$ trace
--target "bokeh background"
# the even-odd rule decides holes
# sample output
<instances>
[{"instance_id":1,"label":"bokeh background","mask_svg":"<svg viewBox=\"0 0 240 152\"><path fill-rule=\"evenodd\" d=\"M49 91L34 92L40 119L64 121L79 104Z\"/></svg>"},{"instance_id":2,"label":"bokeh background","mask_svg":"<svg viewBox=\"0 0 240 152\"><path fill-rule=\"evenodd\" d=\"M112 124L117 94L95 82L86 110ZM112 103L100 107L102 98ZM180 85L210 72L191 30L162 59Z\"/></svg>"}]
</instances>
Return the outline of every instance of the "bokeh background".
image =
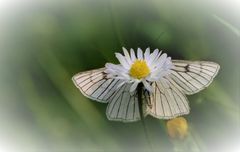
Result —
<instances>
[{"instance_id":1,"label":"bokeh background","mask_svg":"<svg viewBox=\"0 0 240 152\"><path fill-rule=\"evenodd\" d=\"M123 1L117 0L43 0L39 1L29 0L0 0L0 152L51 152L58 151L67 152L102 151L106 152L147 151L177 152L181 151L204 152L208 151L231 152L239 150L240 120L239 101L240 97L239 51L240 47L240 23L239 2L234 0L224 1L219 0L203 1L173 0L169 1L153 0L146 1L142 0ZM198 60L204 60L215 61L221 65L220 71L212 84L206 89L195 95L188 96L191 108L191 113L185 117L188 122L189 131L187 137L183 140L173 139L168 136L165 121L147 117L146 122L151 145L149 145L140 122L131 123L109 122L105 115L106 105L92 101L84 97L72 83L71 77L78 72L91 69L103 67L106 62L117 62L113 52L120 51L122 46L136 49L149 47L153 49L158 48L163 50L175 59Z\"/></svg>"}]
</instances>

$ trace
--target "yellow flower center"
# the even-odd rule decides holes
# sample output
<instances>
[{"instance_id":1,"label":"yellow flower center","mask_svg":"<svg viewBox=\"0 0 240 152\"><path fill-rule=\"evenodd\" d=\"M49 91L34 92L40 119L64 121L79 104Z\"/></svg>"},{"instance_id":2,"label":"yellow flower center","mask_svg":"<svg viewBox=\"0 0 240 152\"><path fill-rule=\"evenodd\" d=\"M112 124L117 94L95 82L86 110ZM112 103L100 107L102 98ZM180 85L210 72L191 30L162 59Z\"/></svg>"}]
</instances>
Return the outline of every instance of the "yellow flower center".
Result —
<instances>
[{"instance_id":1,"label":"yellow flower center","mask_svg":"<svg viewBox=\"0 0 240 152\"><path fill-rule=\"evenodd\" d=\"M129 72L131 77L138 79L141 79L149 75L150 71L150 70L145 61L143 60L136 60L132 65Z\"/></svg>"}]
</instances>

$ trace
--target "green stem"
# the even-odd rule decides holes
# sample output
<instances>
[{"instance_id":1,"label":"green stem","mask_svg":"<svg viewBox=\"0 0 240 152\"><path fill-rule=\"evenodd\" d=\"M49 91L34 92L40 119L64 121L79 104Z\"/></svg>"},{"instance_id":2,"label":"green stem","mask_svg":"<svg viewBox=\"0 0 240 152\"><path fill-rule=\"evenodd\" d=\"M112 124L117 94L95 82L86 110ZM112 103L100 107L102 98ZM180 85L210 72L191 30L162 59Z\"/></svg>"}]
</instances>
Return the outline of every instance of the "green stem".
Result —
<instances>
[{"instance_id":1,"label":"green stem","mask_svg":"<svg viewBox=\"0 0 240 152\"><path fill-rule=\"evenodd\" d=\"M146 125L144 120L143 107L143 102L142 98L143 90L143 84L141 83L140 82L137 88L138 101L139 109L140 116L141 122L143 126L144 132L146 137L146 141L147 140L149 145L152 151L153 148L151 147L153 147L150 141L149 135L148 134Z\"/></svg>"},{"instance_id":2,"label":"green stem","mask_svg":"<svg viewBox=\"0 0 240 152\"><path fill-rule=\"evenodd\" d=\"M140 117L141 121L145 122L144 121L143 110L142 106L143 104L142 96L143 90L143 85L144 84L140 83L139 84L137 87L137 91L139 106Z\"/></svg>"}]
</instances>

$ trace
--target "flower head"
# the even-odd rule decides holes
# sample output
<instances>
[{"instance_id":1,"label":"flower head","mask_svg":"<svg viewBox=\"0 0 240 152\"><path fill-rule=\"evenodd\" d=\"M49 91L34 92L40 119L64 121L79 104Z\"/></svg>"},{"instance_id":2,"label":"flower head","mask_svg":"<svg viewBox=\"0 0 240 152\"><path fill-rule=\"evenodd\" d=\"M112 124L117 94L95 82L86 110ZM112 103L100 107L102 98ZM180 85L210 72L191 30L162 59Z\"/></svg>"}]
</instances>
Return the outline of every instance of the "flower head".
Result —
<instances>
[{"instance_id":1,"label":"flower head","mask_svg":"<svg viewBox=\"0 0 240 152\"><path fill-rule=\"evenodd\" d=\"M147 90L151 92L152 90L151 83L155 81L159 81L162 77L170 73L170 69L174 66L173 65L169 56L168 58L166 53L161 54L158 49L155 49L151 54L149 48L146 49L144 53L143 52L139 47L137 51L137 55L135 55L134 49L130 49L130 54L124 47L123 50L124 55L117 53L115 54L120 63L121 64L114 64L108 63L105 65L106 69L105 72L107 73L107 77L109 78L118 79L122 81L123 82L119 84L118 88L122 86L123 84L128 83L132 83L132 85L129 92L133 92L136 88L138 84L142 82L144 86Z\"/></svg>"},{"instance_id":2,"label":"flower head","mask_svg":"<svg viewBox=\"0 0 240 152\"><path fill-rule=\"evenodd\" d=\"M174 139L183 139L187 136L188 132L188 124L185 118L183 117L177 117L179 118L175 118L167 121L167 130L170 137Z\"/></svg>"}]
</instances>

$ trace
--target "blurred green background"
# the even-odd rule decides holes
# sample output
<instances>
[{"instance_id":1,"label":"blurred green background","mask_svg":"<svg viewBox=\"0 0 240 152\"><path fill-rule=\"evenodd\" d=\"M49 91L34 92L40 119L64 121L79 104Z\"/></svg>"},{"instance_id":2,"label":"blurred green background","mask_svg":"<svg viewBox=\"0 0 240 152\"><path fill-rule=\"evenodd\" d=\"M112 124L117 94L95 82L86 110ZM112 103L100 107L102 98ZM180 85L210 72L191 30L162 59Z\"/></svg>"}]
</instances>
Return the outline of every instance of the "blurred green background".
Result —
<instances>
[{"instance_id":1,"label":"blurred green background","mask_svg":"<svg viewBox=\"0 0 240 152\"><path fill-rule=\"evenodd\" d=\"M240 117L239 105L240 83L239 64L240 20L237 6L229 1L154 1L135 0L131 1L109 0L74 0L30 1L4 0L0 10L0 123L0 151L6 152L37 151L92 151L116 152L127 151L159 151L166 152L191 151L195 152L202 151L239 151ZM105 115L106 105L86 99L72 83L71 78L77 72L103 67L106 62L118 63L113 52L120 51L122 46L136 49L140 47L144 50L147 46L152 49L159 48L175 59L198 60L207 60L219 63L221 68L219 73L210 87L199 93L188 97L191 109L191 113L185 117L189 126L189 135L186 139L181 141L169 138L165 126L165 121L147 117L146 122L149 135L152 146L152 150L147 141L140 122L131 123L109 122Z\"/></svg>"}]
</instances>

